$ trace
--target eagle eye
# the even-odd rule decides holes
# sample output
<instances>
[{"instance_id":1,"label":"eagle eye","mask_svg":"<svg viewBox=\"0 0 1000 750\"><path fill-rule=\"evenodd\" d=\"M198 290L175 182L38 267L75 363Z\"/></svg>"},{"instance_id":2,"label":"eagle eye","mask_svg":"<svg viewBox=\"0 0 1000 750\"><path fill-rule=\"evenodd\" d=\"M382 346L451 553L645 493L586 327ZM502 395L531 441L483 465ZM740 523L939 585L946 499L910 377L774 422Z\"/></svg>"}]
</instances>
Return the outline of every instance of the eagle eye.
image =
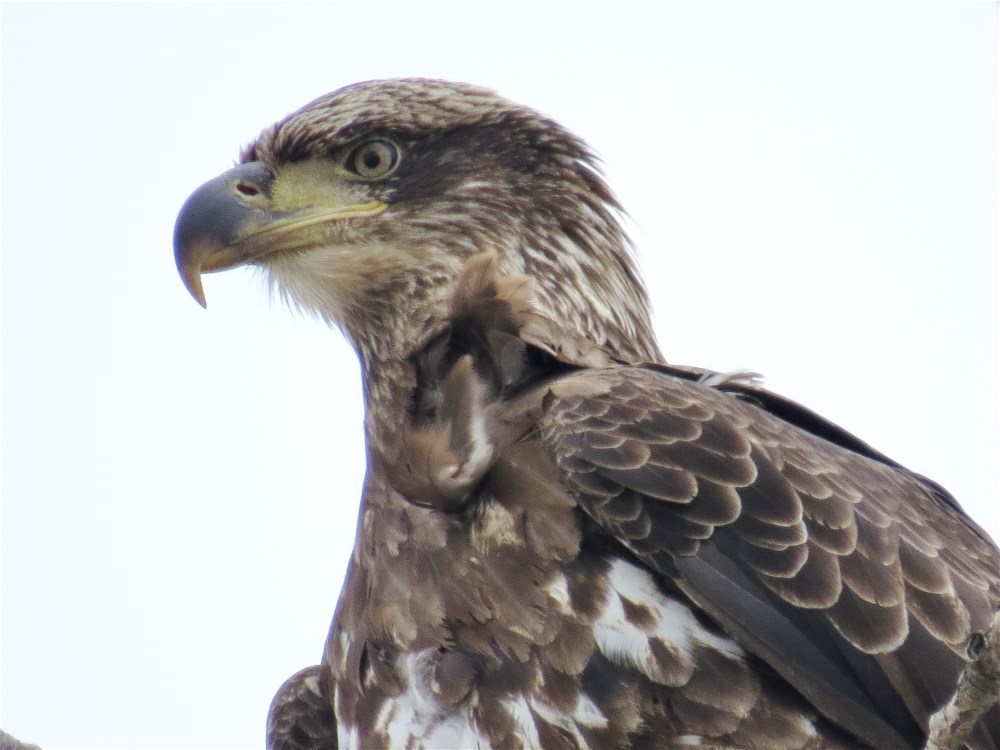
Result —
<instances>
[{"instance_id":1,"label":"eagle eye","mask_svg":"<svg viewBox=\"0 0 1000 750\"><path fill-rule=\"evenodd\" d=\"M365 179L378 179L386 176L395 168L399 161L399 151L395 144L383 139L374 139L362 143L354 148L349 154L345 164L348 170Z\"/></svg>"}]
</instances>

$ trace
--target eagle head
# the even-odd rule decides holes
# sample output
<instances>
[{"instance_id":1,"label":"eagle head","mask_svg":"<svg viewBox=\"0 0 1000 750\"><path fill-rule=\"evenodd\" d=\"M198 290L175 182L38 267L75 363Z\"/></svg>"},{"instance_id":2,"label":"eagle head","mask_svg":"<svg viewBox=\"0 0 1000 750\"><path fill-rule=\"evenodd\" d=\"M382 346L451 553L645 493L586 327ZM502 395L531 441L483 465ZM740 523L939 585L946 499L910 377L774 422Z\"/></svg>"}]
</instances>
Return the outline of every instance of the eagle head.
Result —
<instances>
[{"instance_id":1,"label":"eagle head","mask_svg":"<svg viewBox=\"0 0 1000 750\"><path fill-rule=\"evenodd\" d=\"M478 87L432 80L408 79L359 83L325 95L271 126L242 151L239 165L197 189L184 205L175 228L175 261L188 290L204 306L201 274L249 264L261 268L284 299L341 328L360 353L367 370L388 359L403 357L441 329L447 305L443 304L463 264L474 254L492 251L502 274L526 274L533 279L536 308L628 361L657 359L647 301L620 221L618 205L597 168L595 156L582 141L551 120Z\"/></svg>"}]
</instances>

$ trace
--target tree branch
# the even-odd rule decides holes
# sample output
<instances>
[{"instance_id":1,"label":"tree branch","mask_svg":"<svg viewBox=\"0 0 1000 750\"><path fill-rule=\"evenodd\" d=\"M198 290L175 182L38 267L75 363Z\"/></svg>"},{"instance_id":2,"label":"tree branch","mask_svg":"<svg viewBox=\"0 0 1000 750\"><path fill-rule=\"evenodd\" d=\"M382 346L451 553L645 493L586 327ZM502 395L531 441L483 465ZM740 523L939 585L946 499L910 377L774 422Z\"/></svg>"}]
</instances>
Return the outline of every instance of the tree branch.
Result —
<instances>
[{"instance_id":1,"label":"tree branch","mask_svg":"<svg viewBox=\"0 0 1000 750\"><path fill-rule=\"evenodd\" d=\"M33 744L23 743L0 729L0 750L41 750L38 746Z\"/></svg>"},{"instance_id":2,"label":"tree branch","mask_svg":"<svg viewBox=\"0 0 1000 750\"><path fill-rule=\"evenodd\" d=\"M960 677L955 693L949 702L930 718L929 734L925 750L961 750L970 734L984 714L1000 699L1000 611L997 611L988 630L973 634L969 640L968 649L969 660Z\"/></svg>"}]
</instances>

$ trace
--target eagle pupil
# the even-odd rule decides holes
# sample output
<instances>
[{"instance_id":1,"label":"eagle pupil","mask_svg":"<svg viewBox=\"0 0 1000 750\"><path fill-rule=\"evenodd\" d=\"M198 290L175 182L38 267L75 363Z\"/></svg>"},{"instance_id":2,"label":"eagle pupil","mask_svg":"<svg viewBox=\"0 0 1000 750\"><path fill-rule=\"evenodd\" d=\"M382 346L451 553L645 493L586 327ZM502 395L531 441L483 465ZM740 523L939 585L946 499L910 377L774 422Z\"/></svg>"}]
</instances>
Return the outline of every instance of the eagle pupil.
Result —
<instances>
[{"instance_id":1,"label":"eagle pupil","mask_svg":"<svg viewBox=\"0 0 1000 750\"><path fill-rule=\"evenodd\" d=\"M367 169L372 170L376 169L379 165L381 161L381 156L374 150L370 150L364 155L363 160L364 165Z\"/></svg>"}]
</instances>

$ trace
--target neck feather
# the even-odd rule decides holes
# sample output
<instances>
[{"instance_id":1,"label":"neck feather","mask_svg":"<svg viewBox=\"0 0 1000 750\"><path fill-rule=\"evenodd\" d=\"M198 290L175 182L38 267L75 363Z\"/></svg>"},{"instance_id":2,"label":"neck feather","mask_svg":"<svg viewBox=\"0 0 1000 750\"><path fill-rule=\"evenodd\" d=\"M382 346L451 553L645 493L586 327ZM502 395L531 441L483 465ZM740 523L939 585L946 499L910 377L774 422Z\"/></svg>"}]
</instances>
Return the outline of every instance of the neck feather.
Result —
<instances>
[{"instance_id":1,"label":"neck feather","mask_svg":"<svg viewBox=\"0 0 1000 750\"><path fill-rule=\"evenodd\" d=\"M453 284L466 258L487 249L496 254L500 275L525 274L534 280L536 312L553 321L570 336L593 342L621 362L663 361L652 334L647 301L619 226L606 212L577 223L570 234L556 220L537 221L522 235L498 235L495 225L454 227L441 234L376 246L316 251L278 258L268 264L272 282L285 299L342 330L361 358L366 400L366 429L370 448L381 451L389 446L398 416L408 410L417 383L411 356L446 326Z\"/></svg>"}]
</instances>

